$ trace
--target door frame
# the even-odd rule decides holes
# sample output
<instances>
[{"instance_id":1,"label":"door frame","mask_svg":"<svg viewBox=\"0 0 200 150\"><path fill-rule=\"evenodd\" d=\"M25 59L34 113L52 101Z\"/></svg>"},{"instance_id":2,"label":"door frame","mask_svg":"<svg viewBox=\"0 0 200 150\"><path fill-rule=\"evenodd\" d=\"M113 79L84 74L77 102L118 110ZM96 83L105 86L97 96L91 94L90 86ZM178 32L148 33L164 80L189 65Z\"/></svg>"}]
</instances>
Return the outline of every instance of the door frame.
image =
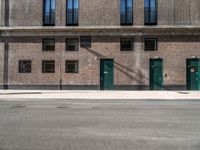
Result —
<instances>
[{"instance_id":1,"label":"door frame","mask_svg":"<svg viewBox=\"0 0 200 150\"><path fill-rule=\"evenodd\" d=\"M198 85L198 89L192 89L192 86L190 82L191 78L190 80L190 72L188 68L189 67L189 63L193 60L193 61L197 61L197 65L192 65L195 67L196 66L199 70L200 64L200 58L187 58L186 61L186 89L189 90L200 90L200 85ZM197 71L200 72L200 70ZM200 74L199 77L200 79Z\"/></svg>"},{"instance_id":2,"label":"door frame","mask_svg":"<svg viewBox=\"0 0 200 150\"><path fill-rule=\"evenodd\" d=\"M153 82L152 84L152 76L153 78L152 73L153 69L152 71L152 66L151 63L152 65L151 61L152 62L155 60L160 60L161 62L161 75L162 79L161 88L159 89L158 90L164 90L163 89L164 83L163 79L164 81L163 74L163 58L150 58L149 61L149 89L152 90L157 90L153 88L154 84Z\"/></svg>"},{"instance_id":3,"label":"door frame","mask_svg":"<svg viewBox=\"0 0 200 150\"><path fill-rule=\"evenodd\" d=\"M112 88L113 86L112 90L114 87L114 59L110 58L102 58L100 59L99 68L99 76L100 86L100 90L108 90L106 89L105 88L104 84L102 84L102 74L101 70L102 72L101 65L102 61L103 61L107 60L112 61L113 65L112 72L113 70L113 77L112 75L113 83Z\"/></svg>"}]
</instances>

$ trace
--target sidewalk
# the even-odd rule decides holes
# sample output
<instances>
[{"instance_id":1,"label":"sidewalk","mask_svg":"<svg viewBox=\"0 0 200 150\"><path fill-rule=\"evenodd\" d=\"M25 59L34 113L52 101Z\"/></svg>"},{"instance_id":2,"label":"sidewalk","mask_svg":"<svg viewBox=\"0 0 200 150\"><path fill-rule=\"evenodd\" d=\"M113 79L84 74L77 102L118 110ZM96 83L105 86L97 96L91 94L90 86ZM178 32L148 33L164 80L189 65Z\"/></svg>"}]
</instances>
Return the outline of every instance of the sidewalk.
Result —
<instances>
[{"instance_id":1,"label":"sidewalk","mask_svg":"<svg viewBox=\"0 0 200 150\"><path fill-rule=\"evenodd\" d=\"M66 99L172 99L170 100L177 99L186 99L190 100L195 99L199 99L200 101L200 91L78 91L58 91L52 90L54 91L44 90L0 90L0 100L11 100L36 99L53 99L51 100Z\"/></svg>"}]
</instances>

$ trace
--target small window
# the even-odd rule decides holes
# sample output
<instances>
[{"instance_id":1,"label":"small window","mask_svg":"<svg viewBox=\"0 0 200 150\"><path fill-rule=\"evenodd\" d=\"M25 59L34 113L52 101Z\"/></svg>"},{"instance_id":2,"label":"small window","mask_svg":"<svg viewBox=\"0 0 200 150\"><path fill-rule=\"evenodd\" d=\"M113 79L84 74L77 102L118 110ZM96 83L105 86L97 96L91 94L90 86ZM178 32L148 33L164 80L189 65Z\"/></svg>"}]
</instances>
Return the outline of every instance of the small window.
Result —
<instances>
[{"instance_id":1,"label":"small window","mask_svg":"<svg viewBox=\"0 0 200 150\"><path fill-rule=\"evenodd\" d=\"M31 73L31 60L19 60L19 73Z\"/></svg>"},{"instance_id":2,"label":"small window","mask_svg":"<svg viewBox=\"0 0 200 150\"><path fill-rule=\"evenodd\" d=\"M145 51L157 51L157 39L155 38L146 38L145 41Z\"/></svg>"},{"instance_id":3,"label":"small window","mask_svg":"<svg viewBox=\"0 0 200 150\"><path fill-rule=\"evenodd\" d=\"M66 71L65 69L66 73L78 73L78 60L66 60Z\"/></svg>"},{"instance_id":4,"label":"small window","mask_svg":"<svg viewBox=\"0 0 200 150\"><path fill-rule=\"evenodd\" d=\"M43 60L42 63L42 73L55 73L55 61L53 60Z\"/></svg>"},{"instance_id":5,"label":"small window","mask_svg":"<svg viewBox=\"0 0 200 150\"><path fill-rule=\"evenodd\" d=\"M121 39L120 43L121 45L121 51L133 51L133 39L128 38L125 38Z\"/></svg>"},{"instance_id":6,"label":"small window","mask_svg":"<svg viewBox=\"0 0 200 150\"><path fill-rule=\"evenodd\" d=\"M55 39L43 39L43 51L55 51Z\"/></svg>"},{"instance_id":7,"label":"small window","mask_svg":"<svg viewBox=\"0 0 200 150\"><path fill-rule=\"evenodd\" d=\"M84 36L80 37L80 39L81 47L86 48L91 48L91 37L89 36Z\"/></svg>"},{"instance_id":8,"label":"small window","mask_svg":"<svg viewBox=\"0 0 200 150\"><path fill-rule=\"evenodd\" d=\"M78 51L78 39L73 38L75 39L70 38L72 39L67 39L66 42L66 51Z\"/></svg>"}]
</instances>

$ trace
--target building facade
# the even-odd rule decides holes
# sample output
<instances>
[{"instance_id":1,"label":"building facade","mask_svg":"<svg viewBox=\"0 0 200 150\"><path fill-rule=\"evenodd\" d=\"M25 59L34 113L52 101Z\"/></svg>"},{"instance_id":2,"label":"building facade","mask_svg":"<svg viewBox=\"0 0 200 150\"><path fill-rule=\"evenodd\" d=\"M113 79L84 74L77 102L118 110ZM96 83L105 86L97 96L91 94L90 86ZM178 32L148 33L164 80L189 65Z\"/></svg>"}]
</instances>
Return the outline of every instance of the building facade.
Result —
<instances>
[{"instance_id":1,"label":"building facade","mask_svg":"<svg viewBox=\"0 0 200 150\"><path fill-rule=\"evenodd\" d=\"M200 90L200 1L198 0L0 0L0 88L9 89L102 89L142 90L146 90L150 89L155 90Z\"/></svg>"}]
</instances>

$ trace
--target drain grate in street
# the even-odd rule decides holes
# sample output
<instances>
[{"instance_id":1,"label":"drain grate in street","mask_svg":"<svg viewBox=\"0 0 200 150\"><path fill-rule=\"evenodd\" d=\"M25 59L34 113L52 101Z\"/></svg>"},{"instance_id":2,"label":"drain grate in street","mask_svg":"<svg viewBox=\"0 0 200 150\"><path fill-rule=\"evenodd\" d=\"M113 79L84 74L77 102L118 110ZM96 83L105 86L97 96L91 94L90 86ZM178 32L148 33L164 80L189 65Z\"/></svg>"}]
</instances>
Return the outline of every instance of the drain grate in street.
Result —
<instances>
[{"instance_id":1,"label":"drain grate in street","mask_svg":"<svg viewBox=\"0 0 200 150\"><path fill-rule=\"evenodd\" d=\"M71 107L63 106L59 106L56 108L61 109L69 109Z\"/></svg>"},{"instance_id":2,"label":"drain grate in street","mask_svg":"<svg viewBox=\"0 0 200 150\"><path fill-rule=\"evenodd\" d=\"M11 108L26 108L26 106L22 105L16 105Z\"/></svg>"}]
</instances>

